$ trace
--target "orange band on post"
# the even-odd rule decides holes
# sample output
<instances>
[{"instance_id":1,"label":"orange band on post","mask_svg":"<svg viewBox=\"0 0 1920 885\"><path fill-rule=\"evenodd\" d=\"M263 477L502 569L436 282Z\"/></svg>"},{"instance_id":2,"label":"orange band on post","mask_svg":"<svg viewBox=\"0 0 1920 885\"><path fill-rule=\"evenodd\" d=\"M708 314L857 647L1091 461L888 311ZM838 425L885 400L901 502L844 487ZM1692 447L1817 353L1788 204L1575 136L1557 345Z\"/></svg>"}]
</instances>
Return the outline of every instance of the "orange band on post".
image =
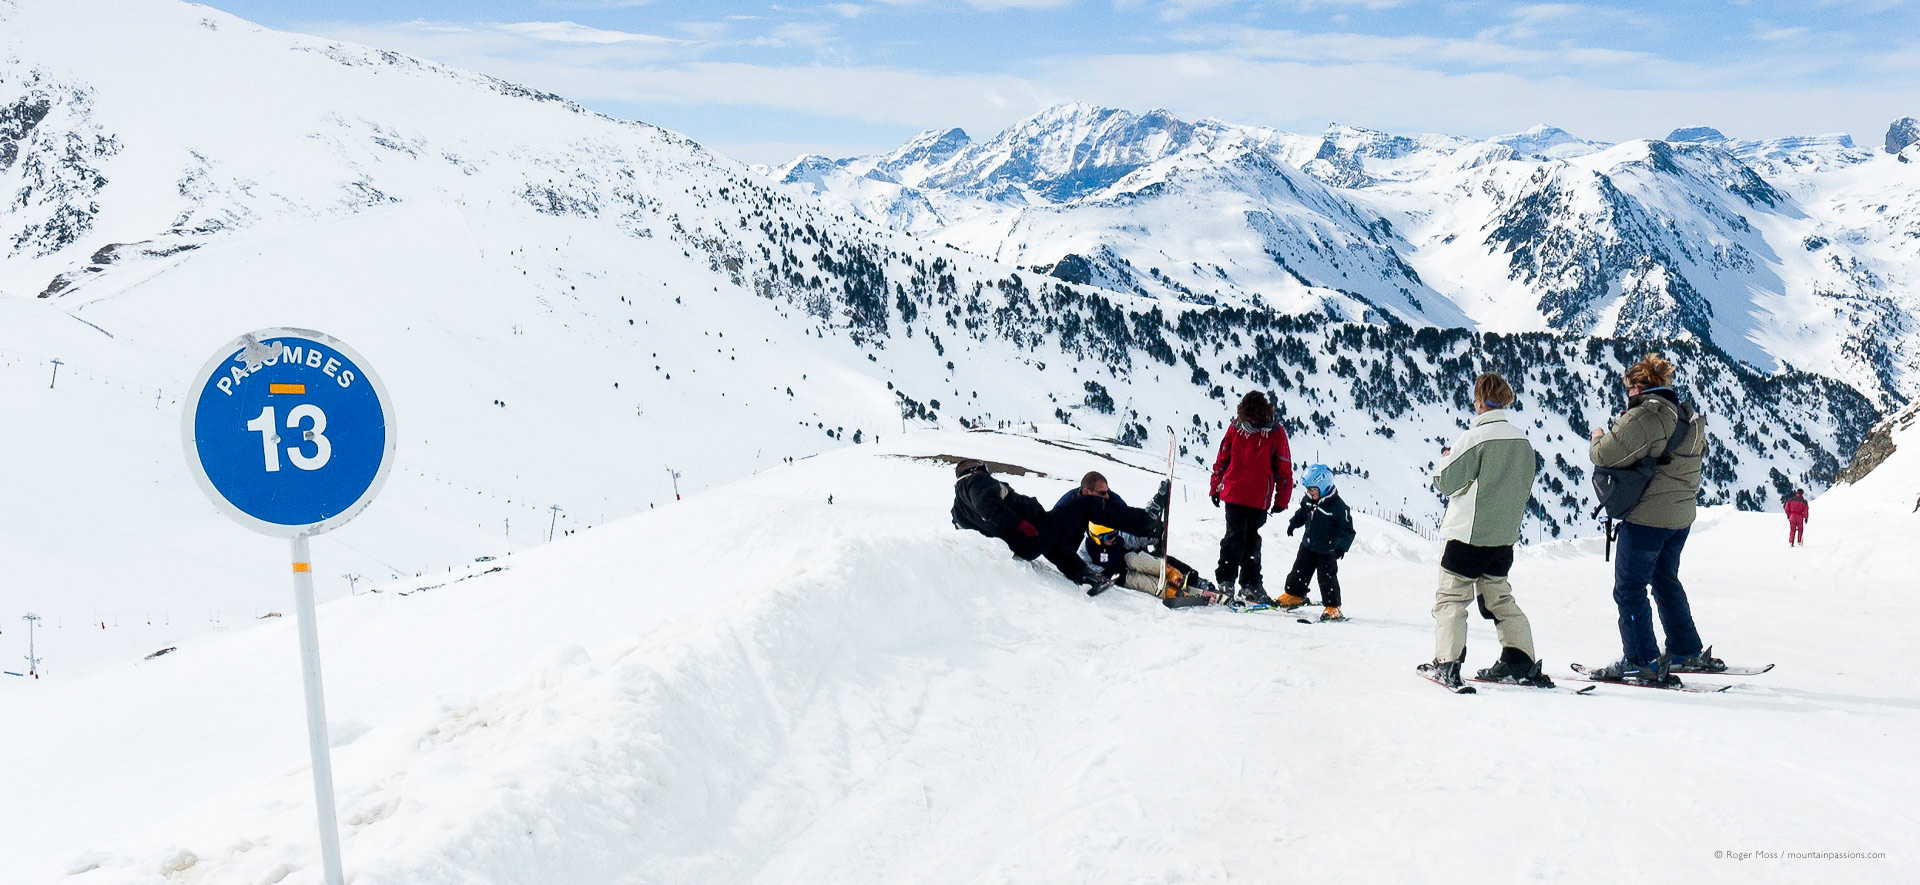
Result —
<instances>
[{"instance_id":1,"label":"orange band on post","mask_svg":"<svg viewBox=\"0 0 1920 885\"><path fill-rule=\"evenodd\" d=\"M275 383L269 385L269 394L305 394L305 386L303 383L297 384L292 384Z\"/></svg>"},{"instance_id":2,"label":"orange band on post","mask_svg":"<svg viewBox=\"0 0 1920 885\"><path fill-rule=\"evenodd\" d=\"M311 571L311 567L310 563L302 562L294 562L292 566L293 571L297 573L307 573Z\"/></svg>"}]
</instances>

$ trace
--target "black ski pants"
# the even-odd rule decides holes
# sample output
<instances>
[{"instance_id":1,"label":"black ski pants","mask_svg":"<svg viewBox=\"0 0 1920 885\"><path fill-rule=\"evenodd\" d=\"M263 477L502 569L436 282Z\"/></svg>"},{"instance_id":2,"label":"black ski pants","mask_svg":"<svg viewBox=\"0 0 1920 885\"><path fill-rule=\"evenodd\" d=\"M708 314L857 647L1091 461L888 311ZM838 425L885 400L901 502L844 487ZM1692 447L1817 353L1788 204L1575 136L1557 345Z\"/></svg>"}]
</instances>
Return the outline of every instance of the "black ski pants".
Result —
<instances>
[{"instance_id":1,"label":"black ski pants","mask_svg":"<svg viewBox=\"0 0 1920 885\"><path fill-rule=\"evenodd\" d=\"M1226 531L1220 546L1220 556L1216 569L1216 581L1222 591L1226 591L1238 580L1241 586L1254 587L1261 586L1262 572L1260 556L1262 541L1259 531L1268 519L1268 512L1264 509L1229 503L1224 504Z\"/></svg>"},{"instance_id":2,"label":"black ski pants","mask_svg":"<svg viewBox=\"0 0 1920 885\"><path fill-rule=\"evenodd\" d=\"M1286 579L1285 592L1297 597L1307 596L1309 578L1317 574L1322 606L1337 608L1341 606L1341 591L1338 578L1338 558L1335 554L1313 552L1302 546Z\"/></svg>"}]
</instances>

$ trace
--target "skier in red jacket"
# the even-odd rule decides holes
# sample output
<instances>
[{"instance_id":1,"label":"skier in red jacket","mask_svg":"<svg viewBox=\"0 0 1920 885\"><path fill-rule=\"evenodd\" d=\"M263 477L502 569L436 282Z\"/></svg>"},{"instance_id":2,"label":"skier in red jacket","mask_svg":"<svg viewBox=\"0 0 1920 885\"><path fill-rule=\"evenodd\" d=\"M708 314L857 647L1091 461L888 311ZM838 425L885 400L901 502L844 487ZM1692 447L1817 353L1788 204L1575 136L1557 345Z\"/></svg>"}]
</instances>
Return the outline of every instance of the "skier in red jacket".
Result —
<instances>
[{"instance_id":1,"label":"skier in red jacket","mask_svg":"<svg viewBox=\"0 0 1920 885\"><path fill-rule=\"evenodd\" d=\"M1261 604L1272 603L1262 585L1259 531L1270 513L1284 512L1289 506L1293 484L1292 467L1286 433L1276 420L1274 407L1264 393L1251 390L1239 403L1236 418L1221 441L1210 483L1210 498L1216 507L1225 507L1226 527L1215 578L1222 592L1228 592L1238 580L1240 597Z\"/></svg>"},{"instance_id":2,"label":"skier in red jacket","mask_svg":"<svg viewBox=\"0 0 1920 885\"><path fill-rule=\"evenodd\" d=\"M1784 504L1784 509L1789 521L1789 546L1804 546L1804 526L1809 518L1809 507L1802 490L1795 489Z\"/></svg>"}]
</instances>

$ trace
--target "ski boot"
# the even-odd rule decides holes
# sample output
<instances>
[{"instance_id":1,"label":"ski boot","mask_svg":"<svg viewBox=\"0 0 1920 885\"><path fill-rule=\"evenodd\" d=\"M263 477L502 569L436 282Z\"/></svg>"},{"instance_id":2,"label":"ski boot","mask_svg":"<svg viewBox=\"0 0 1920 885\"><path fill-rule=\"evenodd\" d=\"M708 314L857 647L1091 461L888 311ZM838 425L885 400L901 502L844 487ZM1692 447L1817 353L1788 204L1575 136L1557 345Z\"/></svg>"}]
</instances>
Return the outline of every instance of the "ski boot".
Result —
<instances>
[{"instance_id":1,"label":"ski boot","mask_svg":"<svg viewBox=\"0 0 1920 885\"><path fill-rule=\"evenodd\" d=\"M1257 583L1249 584L1240 584L1239 594L1244 603L1248 605L1275 605L1275 600L1268 596L1261 585Z\"/></svg>"},{"instance_id":2,"label":"ski boot","mask_svg":"<svg viewBox=\"0 0 1920 885\"><path fill-rule=\"evenodd\" d=\"M1342 613L1340 608L1336 606L1326 606L1319 618L1320 622L1343 621L1349 620Z\"/></svg>"},{"instance_id":3,"label":"ski boot","mask_svg":"<svg viewBox=\"0 0 1920 885\"><path fill-rule=\"evenodd\" d=\"M1283 592L1283 595L1273 602L1274 604L1281 609L1290 611L1299 608L1308 604L1307 598L1303 596L1296 596L1288 592Z\"/></svg>"},{"instance_id":4,"label":"ski boot","mask_svg":"<svg viewBox=\"0 0 1920 885\"><path fill-rule=\"evenodd\" d=\"M1544 674L1542 664L1517 649L1503 648L1501 658L1491 667L1478 671L1476 678L1480 680L1542 688L1554 688L1554 682Z\"/></svg>"},{"instance_id":5,"label":"ski boot","mask_svg":"<svg viewBox=\"0 0 1920 885\"><path fill-rule=\"evenodd\" d=\"M1679 685L1679 679L1671 674L1667 668L1668 659L1663 656L1652 663L1636 662L1624 659L1615 663L1588 671L1587 676L1594 681L1623 683L1632 682L1658 686Z\"/></svg>"},{"instance_id":6,"label":"ski boot","mask_svg":"<svg viewBox=\"0 0 1920 885\"><path fill-rule=\"evenodd\" d=\"M1727 665L1723 660L1713 657L1711 653L1713 648L1709 647L1704 650L1691 655L1667 655L1669 673L1717 673L1726 671Z\"/></svg>"},{"instance_id":7,"label":"ski boot","mask_svg":"<svg viewBox=\"0 0 1920 885\"><path fill-rule=\"evenodd\" d=\"M1474 693L1474 689L1464 683L1460 675L1460 661L1440 662L1435 661L1417 665L1416 670L1428 678L1457 693Z\"/></svg>"}]
</instances>

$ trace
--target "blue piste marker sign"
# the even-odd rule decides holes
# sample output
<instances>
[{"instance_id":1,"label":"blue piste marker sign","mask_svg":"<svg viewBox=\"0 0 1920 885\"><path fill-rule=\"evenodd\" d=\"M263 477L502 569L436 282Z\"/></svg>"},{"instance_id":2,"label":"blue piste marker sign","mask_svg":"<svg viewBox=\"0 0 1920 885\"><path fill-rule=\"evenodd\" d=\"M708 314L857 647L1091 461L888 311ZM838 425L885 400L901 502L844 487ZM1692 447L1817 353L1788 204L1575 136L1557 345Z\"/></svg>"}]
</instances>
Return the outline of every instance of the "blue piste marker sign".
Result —
<instances>
[{"instance_id":1,"label":"blue piste marker sign","mask_svg":"<svg viewBox=\"0 0 1920 885\"><path fill-rule=\"evenodd\" d=\"M183 426L189 463L199 483L218 507L246 527L281 538L329 531L353 518L373 500L391 465L396 439L391 401L375 373L358 354L333 337L311 330L276 328L249 333L231 342L206 364L190 391Z\"/></svg>"}]
</instances>

